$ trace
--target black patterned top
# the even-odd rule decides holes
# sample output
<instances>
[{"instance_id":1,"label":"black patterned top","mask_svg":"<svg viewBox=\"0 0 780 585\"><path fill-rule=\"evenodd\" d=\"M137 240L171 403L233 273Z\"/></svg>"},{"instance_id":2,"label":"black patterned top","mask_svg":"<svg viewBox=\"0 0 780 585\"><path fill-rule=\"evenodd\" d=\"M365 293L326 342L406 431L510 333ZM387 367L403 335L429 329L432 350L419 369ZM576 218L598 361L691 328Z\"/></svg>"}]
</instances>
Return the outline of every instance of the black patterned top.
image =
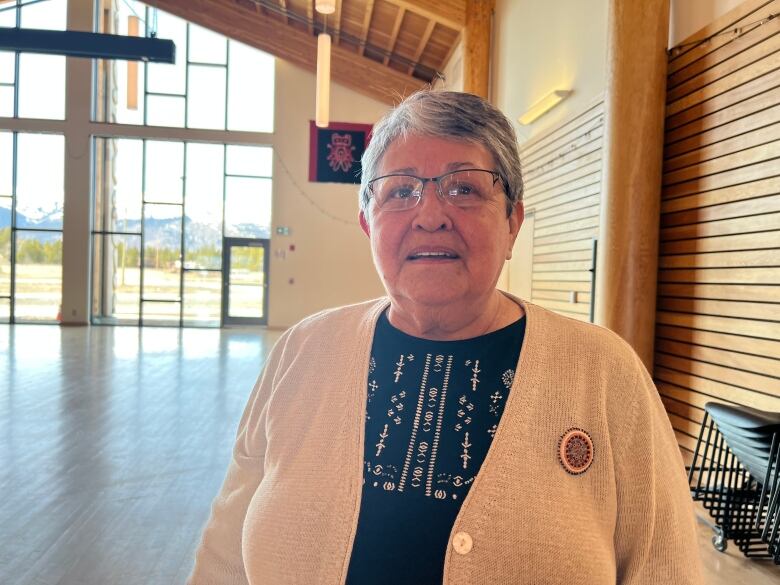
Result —
<instances>
[{"instance_id":1,"label":"black patterned top","mask_svg":"<svg viewBox=\"0 0 780 585\"><path fill-rule=\"evenodd\" d=\"M472 339L453 341L433 341L410 336L393 327L384 313L378 321L373 341L369 370L364 457L364 480L358 525L346 585L371 585L394 584L437 585L442 583L445 553L453 523L490 446L512 384L525 330L525 317L498 331Z\"/></svg>"}]
</instances>

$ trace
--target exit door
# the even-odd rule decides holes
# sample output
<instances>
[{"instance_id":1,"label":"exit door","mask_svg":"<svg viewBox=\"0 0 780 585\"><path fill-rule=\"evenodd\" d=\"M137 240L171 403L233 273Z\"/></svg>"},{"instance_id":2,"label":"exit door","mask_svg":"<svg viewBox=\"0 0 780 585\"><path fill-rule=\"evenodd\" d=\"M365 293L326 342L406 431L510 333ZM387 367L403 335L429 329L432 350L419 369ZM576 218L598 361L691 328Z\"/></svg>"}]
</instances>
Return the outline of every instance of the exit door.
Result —
<instances>
[{"instance_id":1,"label":"exit door","mask_svg":"<svg viewBox=\"0 0 780 585\"><path fill-rule=\"evenodd\" d=\"M225 238L223 246L223 275L222 320L223 325L242 324L266 325L268 309L268 258L269 240L234 238Z\"/></svg>"}]
</instances>

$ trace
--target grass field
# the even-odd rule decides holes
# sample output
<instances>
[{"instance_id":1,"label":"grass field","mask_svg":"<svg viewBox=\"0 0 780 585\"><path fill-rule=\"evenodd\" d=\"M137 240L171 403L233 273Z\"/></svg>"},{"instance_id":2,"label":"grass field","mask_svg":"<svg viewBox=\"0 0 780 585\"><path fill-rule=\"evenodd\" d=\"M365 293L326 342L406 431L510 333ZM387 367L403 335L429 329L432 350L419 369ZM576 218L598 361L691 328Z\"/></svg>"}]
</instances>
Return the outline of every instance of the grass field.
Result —
<instances>
[{"instance_id":1,"label":"grass field","mask_svg":"<svg viewBox=\"0 0 780 585\"><path fill-rule=\"evenodd\" d=\"M178 324L181 309L185 324L218 325L220 320L222 297L222 272L190 271L184 272L182 309L178 300L182 275L179 270L145 268L143 276L144 298L156 300L144 302L144 322L156 324ZM16 321L56 321L62 299L62 270L60 265L17 264L14 313ZM127 268L116 272L114 288L96 286L93 292L93 315L112 321L134 323L138 321L141 284L141 272L139 268ZM242 278L242 274L234 274L230 292L231 314L237 316L260 316L264 287L254 278ZM10 273L5 269L0 271L0 295L10 293ZM0 304L0 320L8 320L7 309Z\"/></svg>"}]
</instances>

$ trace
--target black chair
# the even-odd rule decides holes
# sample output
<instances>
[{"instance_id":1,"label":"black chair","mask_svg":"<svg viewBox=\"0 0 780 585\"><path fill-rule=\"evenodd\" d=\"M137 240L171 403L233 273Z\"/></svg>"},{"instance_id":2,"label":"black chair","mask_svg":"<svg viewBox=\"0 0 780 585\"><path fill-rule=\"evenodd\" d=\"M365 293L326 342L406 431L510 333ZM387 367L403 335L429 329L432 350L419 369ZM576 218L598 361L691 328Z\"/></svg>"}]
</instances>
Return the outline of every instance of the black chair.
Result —
<instances>
[{"instance_id":1,"label":"black chair","mask_svg":"<svg viewBox=\"0 0 780 585\"><path fill-rule=\"evenodd\" d=\"M780 487L778 478L780 465L780 413L767 412L743 406L706 403L704 418L689 472L689 482L693 499L700 502L715 521L713 544L720 551L726 550L728 540L733 540L745 556L771 558L780 565Z\"/></svg>"}]
</instances>

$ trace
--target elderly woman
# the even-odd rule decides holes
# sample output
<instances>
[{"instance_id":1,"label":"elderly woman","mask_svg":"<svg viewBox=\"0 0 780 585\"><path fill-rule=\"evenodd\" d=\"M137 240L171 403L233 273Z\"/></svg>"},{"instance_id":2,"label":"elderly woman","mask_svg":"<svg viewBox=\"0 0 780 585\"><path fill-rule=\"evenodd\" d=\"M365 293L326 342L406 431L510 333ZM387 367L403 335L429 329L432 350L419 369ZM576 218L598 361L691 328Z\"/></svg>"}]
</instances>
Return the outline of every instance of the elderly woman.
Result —
<instances>
[{"instance_id":1,"label":"elderly woman","mask_svg":"<svg viewBox=\"0 0 780 585\"><path fill-rule=\"evenodd\" d=\"M422 92L409 97L378 123L363 160L359 223L370 240L375 264L388 297L319 313L288 329L272 351L241 420L233 457L197 554L191 584L421 585L538 584L697 584L701 581L691 505L679 449L652 381L631 348L611 331L560 316L495 289L504 261L510 257L523 218L521 173L514 132L504 115L480 97L455 92Z\"/></svg>"}]
</instances>

